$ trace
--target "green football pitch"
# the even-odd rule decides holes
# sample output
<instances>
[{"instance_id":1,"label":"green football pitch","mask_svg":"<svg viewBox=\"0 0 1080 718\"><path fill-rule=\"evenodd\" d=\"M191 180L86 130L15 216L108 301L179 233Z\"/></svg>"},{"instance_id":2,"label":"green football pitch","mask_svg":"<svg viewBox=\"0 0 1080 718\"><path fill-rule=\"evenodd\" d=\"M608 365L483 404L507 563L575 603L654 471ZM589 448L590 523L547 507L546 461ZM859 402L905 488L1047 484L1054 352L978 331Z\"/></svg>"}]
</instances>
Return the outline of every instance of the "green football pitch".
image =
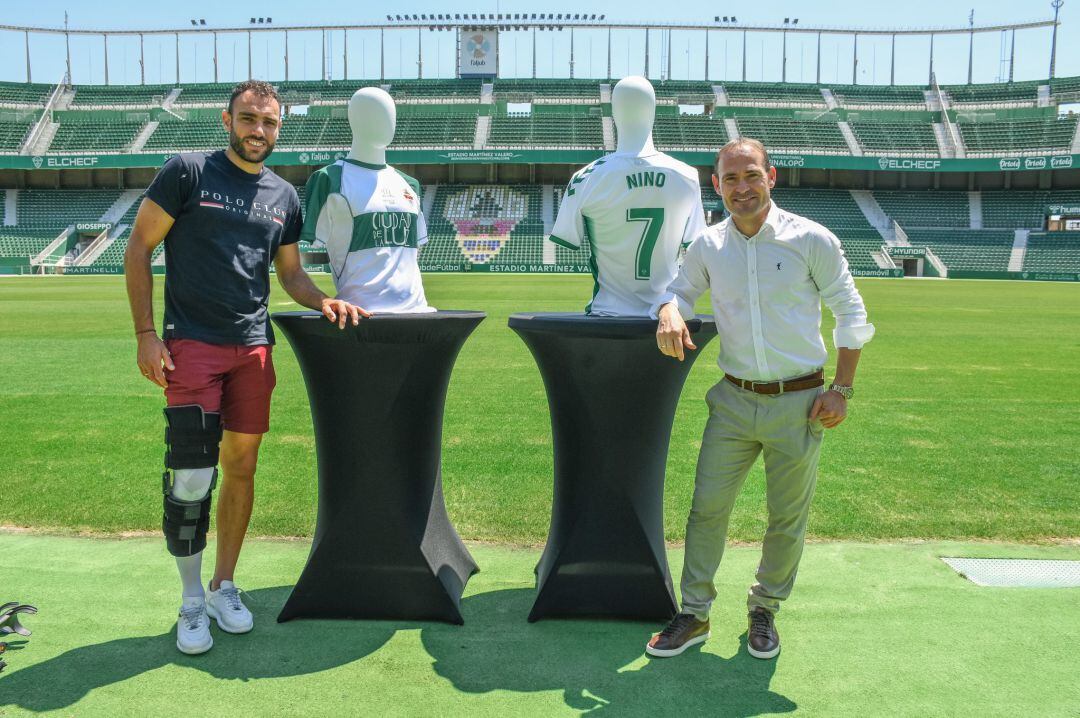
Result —
<instances>
[{"instance_id":1,"label":"green football pitch","mask_svg":"<svg viewBox=\"0 0 1080 718\"><path fill-rule=\"evenodd\" d=\"M308 542L271 538L311 535L316 505L315 459L304 385L287 341L279 344L272 426L262 452L252 535L241 560L240 579L257 617L257 630L244 637L215 633L216 647L203 657L183 657L173 646L178 580L160 539L161 393L138 375L122 277L0 278L0 599L35 602L42 612L25 621L36 633L4 654L10 665L0 677L0 714L143 715L185 711L262 715L570 715L597 711L613 715L1078 716L1079 589L990 589L968 583L937 559L943 556L1079 559L1080 385L1072 379L1080 352L1080 286L1052 283L859 281L879 335L865 350L849 421L828 433L798 588L779 616L784 649L776 661L756 661L745 654L745 594L759 551L755 545L734 546L720 569L710 642L674 660L648 660L642 646L655 625L621 621L525 621L533 596L532 575L550 514L552 459L546 397L532 358L505 321L513 311L580 311L591 289L587 277L434 276L425 279L430 300L438 307L484 310L489 317L464 346L450 384L444 430L443 472L449 513L481 567L462 598L463 626L407 622L273 621L305 560ZM720 377L713 343L689 376L673 429L665 498L667 536L676 543L682 538L708 387ZM732 519L732 539L758 542L764 530L764 479L759 466L748 481ZM276 289L273 311L297 308ZM676 578L683 558L675 545L668 553Z\"/></svg>"},{"instance_id":2,"label":"green football pitch","mask_svg":"<svg viewBox=\"0 0 1080 718\"><path fill-rule=\"evenodd\" d=\"M1080 535L1080 506L1075 482L1080 473L1080 383L1074 380L1080 354L1080 286L1057 283L867 280L858 282L878 334L864 351L849 419L827 435L809 531L813 539L879 540L913 538L1040 541ZM162 443L161 391L141 377L134 363L135 348L122 277L0 278L0 525L41 528L53 532L156 532L159 526ZM488 315L460 353L449 387L443 437L443 473L448 511L463 538L526 545L543 543L550 516L552 452L546 396L532 357L506 323L512 311L580 311L590 293L590 278L579 276L428 275L425 280L430 301L437 307L484 310ZM316 472L311 423L303 381L290 348L283 339L276 351L278 386L259 468L252 535L309 536L313 530L316 502ZM666 481L665 522L668 539L680 541L692 493L693 471L706 412L703 395L719 377L716 341L704 350L685 386L673 430ZM730 528L733 540L757 541L764 530L764 483L759 461L736 507ZM296 309L275 285L272 311ZM826 310L823 331L831 336L831 318Z\"/></svg>"}]
</instances>

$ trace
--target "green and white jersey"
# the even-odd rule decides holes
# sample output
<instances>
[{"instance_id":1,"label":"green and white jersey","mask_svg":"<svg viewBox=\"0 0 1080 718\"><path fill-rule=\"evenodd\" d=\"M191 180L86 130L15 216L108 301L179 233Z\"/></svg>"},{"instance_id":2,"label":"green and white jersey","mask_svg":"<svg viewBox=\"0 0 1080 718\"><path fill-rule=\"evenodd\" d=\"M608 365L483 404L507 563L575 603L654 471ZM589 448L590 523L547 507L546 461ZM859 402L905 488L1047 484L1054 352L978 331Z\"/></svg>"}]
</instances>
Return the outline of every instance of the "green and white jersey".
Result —
<instances>
[{"instance_id":1,"label":"green and white jersey","mask_svg":"<svg viewBox=\"0 0 1080 718\"><path fill-rule=\"evenodd\" d=\"M315 172L306 183L306 215L301 237L316 247L326 247L338 297L372 312L411 313L436 311L427 304L418 263L418 248L427 242L426 222L421 211L419 182L387 165L373 165L349 159L342 159Z\"/></svg>"},{"instance_id":2,"label":"green and white jersey","mask_svg":"<svg viewBox=\"0 0 1080 718\"><path fill-rule=\"evenodd\" d=\"M695 240L706 228L697 170L661 152L644 155L614 153L597 160L575 173L567 187L549 240L576 250L587 240L592 252L591 266L594 278L593 300L585 309L586 314L605 316L647 316L676 276L681 249Z\"/></svg>"}]
</instances>

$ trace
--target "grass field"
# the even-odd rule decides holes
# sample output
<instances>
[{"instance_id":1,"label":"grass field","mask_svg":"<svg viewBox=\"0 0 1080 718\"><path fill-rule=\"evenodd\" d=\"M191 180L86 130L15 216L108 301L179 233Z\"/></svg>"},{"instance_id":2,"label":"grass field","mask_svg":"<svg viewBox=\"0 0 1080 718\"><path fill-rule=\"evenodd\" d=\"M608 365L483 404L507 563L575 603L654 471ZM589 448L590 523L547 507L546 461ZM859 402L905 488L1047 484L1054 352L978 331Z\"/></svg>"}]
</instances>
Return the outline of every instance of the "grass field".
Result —
<instances>
[{"instance_id":1,"label":"grass field","mask_svg":"<svg viewBox=\"0 0 1080 718\"><path fill-rule=\"evenodd\" d=\"M809 532L814 539L876 540L905 538L1034 541L1080 536L1080 381L1080 286L1050 283L868 280L858 282L879 335L864 351L849 420L827 436ZM156 531L159 525L162 448L161 392L138 374L122 277L0 278L0 524L60 531ZM589 295L590 279L581 276L525 277L432 275L425 278L429 299L438 307L483 310L489 315L459 356L449 390L444 431L443 473L449 514L465 539L523 544L542 543L549 524L552 465L550 427L543 387L531 356L505 323L512 311L579 311ZM313 530L316 501L315 460L305 389L290 348L283 339L276 354L279 382L260 465L253 535L306 536ZM680 540L691 497L693 469L705 416L704 393L719 377L716 342L707 348L689 377L675 422L668 465L665 504L667 538ZM759 463L736 507L730 530L735 540L759 540L764 528L764 486ZM271 310L296 309L276 287Z\"/></svg>"},{"instance_id":2,"label":"grass field","mask_svg":"<svg viewBox=\"0 0 1080 718\"><path fill-rule=\"evenodd\" d=\"M415 622L299 620L277 625L273 621L306 557L307 542L254 540L245 550L244 585L257 619L254 632L243 636L226 636L214 627L215 648L203 656L185 656L176 651L172 623L176 608L175 572L157 537L126 540L0 534L0 593L33 601L42 611L25 622L36 632L22 648L5 654L10 666L0 677L0 715L168 716L174 714L256 716L566 716L592 712L614 716L711 716L727 718L762 715L960 717L1076 717L1080 701L1075 645L1080 641L1080 589L988 589L963 580L936 558L942 555L1078 558L1077 547L938 543L816 544L807 547L796 593L777 617L784 647L776 661L758 661L745 653L745 593L759 553L752 547L733 548L726 556L711 617L712 639L676 659L648 660L642 646L657 625L624 621L552 620L529 624L525 619L534 596L531 572L539 550L486 545L469 547L483 569L469 584L462 603L464 626ZM683 552L671 550L672 569L678 574Z\"/></svg>"}]
</instances>

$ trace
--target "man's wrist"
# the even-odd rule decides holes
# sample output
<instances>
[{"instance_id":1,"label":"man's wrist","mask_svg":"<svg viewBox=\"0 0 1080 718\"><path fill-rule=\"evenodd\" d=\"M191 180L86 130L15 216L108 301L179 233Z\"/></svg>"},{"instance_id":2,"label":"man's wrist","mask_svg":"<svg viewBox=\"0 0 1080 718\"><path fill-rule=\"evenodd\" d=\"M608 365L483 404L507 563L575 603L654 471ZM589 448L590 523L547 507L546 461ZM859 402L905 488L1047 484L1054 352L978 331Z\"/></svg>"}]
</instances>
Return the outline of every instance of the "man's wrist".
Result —
<instances>
[{"instance_id":1,"label":"man's wrist","mask_svg":"<svg viewBox=\"0 0 1080 718\"><path fill-rule=\"evenodd\" d=\"M854 389L852 385L848 384L847 385L835 382L830 385L828 390L839 394L846 400L851 400L854 394Z\"/></svg>"},{"instance_id":2,"label":"man's wrist","mask_svg":"<svg viewBox=\"0 0 1080 718\"><path fill-rule=\"evenodd\" d=\"M134 332L137 337L147 334L154 333L156 334L156 327L144 328L146 329L137 330Z\"/></svg>"}]
</instances>

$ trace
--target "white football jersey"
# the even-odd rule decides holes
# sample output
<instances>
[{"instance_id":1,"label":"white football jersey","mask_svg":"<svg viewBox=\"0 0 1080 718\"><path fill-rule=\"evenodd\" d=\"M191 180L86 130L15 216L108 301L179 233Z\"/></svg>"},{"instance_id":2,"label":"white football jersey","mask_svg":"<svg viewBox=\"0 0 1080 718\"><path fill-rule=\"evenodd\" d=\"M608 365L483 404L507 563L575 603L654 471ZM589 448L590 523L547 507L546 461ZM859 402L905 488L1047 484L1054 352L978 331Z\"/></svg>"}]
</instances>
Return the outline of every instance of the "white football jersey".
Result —
<instances>
[{"instance_id":1,"label":"white football jersey","mask_svg":"<svg viewBox=\"0 0 1080 718\"><path fill-rule=\"evenodd\" d=\"M697 170L659 151L645 155L613 153L597 160L575 173L568 184L549 240L572 249L579 249L585 241L589 242L592 254L591 266L594 278L594 297L585 310L586 314L605 316L647 316L675 278L681 249L695 240L706 228Z\"/></svg>"},{"instance_id":2,"label":"white football jersey","mask_svg":"<svg viewBox=\"0 0 1080 718\"><path fill-rule=\"evenodd\" d=\"M338 297L372 312L411 313L436 311L427 304L418 263L418 248L427 242L427 229L420 202L420 187L416 180L387 165L373 165L344 158L317 171L307 181L306 215L301 238L327 250Z\"/></svg>"}]
</instances>

